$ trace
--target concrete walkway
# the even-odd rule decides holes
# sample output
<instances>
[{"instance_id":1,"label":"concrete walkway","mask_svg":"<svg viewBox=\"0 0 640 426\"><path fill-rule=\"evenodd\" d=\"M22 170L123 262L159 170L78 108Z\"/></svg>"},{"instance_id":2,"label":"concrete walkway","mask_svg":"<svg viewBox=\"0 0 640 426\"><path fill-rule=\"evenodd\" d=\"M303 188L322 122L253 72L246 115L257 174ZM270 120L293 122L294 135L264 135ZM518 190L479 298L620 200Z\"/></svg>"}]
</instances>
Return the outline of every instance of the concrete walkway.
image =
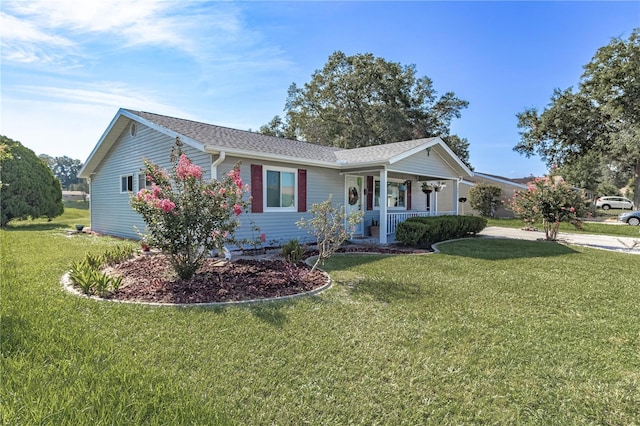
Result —
<instances>
[{"instance_id":1,"label":"concrete walkway","mask_svg":"<svg viewBox=\"0 0 640 426\"><path fill-rule=\"evenodd\" d=\"M638 238L585 234L558 233L558 242L566 244L584 246L599 249L635 254L640 254L640 232ZM486 228L477 235L488 237L497 238L509 238L531 240L544 240L545 236L544 231L525 231L520 229L496 227L491 226Z\"/></svg>"}]
</instances>

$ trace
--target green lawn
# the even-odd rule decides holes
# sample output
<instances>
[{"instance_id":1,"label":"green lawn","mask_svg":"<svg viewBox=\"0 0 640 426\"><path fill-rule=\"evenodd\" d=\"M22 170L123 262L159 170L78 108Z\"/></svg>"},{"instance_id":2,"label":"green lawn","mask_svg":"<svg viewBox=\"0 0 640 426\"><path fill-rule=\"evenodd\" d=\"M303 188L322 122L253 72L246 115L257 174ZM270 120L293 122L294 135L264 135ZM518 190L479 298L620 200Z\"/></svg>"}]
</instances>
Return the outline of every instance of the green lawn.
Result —
<instances>
[{"instance_id":1,"label":"green lawn","mask_svg":"<svg viewBox=\"0 0 640 426\"><path fill-rule=\"evenodd\" d=\"M631 237L640 238L640 227L623 224L618 225L598 222L584 222L581 231L570 223L562 222L560 225L560 232L584 234L594 234ZM525 225L521 219L488 219L488 226L495 226L513 228L521 228ZM542 223L538 223L536 228L543 230Z\"/></svg>"},{"instance_id":2,"label":"green lawn","mask_svg":"<svg viewBox=\"0 0 640 426\"><path fill-rule=\"evenodd\" d=\"M90 425L107 424L436 424L637 424L640 416L640 260L634 255L534 241L474 239L441 244L441 254L393 256L358 255L336 256L326 265L336 285L318 296L289 302L212 309L153 307L88 300L63 292L58 281L72 260L80 259L86 251L101 252L121 240L66 235L76 222L88 224L85 212L69 211L55 222L22 223L1 231L0 422L4 424Z\"/></svg>"}]
</instances>

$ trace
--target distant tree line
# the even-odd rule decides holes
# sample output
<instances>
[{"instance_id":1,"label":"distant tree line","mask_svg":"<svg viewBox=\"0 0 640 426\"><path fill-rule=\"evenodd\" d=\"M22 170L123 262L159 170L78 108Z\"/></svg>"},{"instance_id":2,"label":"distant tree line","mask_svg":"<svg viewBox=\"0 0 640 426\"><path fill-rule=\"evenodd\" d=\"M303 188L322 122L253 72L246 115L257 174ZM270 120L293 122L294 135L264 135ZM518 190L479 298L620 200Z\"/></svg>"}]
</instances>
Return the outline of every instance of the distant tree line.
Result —
<instances>
[{"instance_id":1,"label":"distant tree line","mask_svg":"<svg viewBox=\"0 0 640 426\"><path fill-rule=\"evenodd\" d=\"M88 193L89 191L89 186L86 180L78 178L78 173L84 164L79 160L71 158L67 156L57 157L53 157L46 154L40 154L39 158L47 164L52 171L54 175L60 182L62 189L69 190L82 191Z\"/></svg>"}]
</instances>

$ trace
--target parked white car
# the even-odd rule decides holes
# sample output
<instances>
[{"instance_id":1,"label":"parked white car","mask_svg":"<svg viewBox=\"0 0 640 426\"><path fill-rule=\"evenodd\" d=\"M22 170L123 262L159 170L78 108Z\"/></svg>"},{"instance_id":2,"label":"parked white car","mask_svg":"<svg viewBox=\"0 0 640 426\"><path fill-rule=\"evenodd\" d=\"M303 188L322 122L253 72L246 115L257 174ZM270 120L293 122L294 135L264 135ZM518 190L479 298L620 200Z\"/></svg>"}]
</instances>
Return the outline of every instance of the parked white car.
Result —
<instances>
[{"instance_id":1,"label":"parked white car","mask_svg":"<svg viewBox=\"0 0 640 426\"><path fill-rule=\"evenodd\" d=\"M603 210L616 209L633 209L634 206L632 201L628 198L617 196L608 196L604 197L601 197L596 200L596 208L602 208Z\"/></svg>"}]
</instances>

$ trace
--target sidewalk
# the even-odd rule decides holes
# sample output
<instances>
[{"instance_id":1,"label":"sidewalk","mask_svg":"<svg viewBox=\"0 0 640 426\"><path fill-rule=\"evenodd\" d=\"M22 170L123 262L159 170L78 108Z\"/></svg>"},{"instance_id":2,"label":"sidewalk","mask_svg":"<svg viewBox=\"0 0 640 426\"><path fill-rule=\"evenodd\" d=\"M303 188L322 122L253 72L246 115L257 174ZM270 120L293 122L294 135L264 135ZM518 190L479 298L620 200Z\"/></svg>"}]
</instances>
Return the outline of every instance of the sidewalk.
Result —
<instances>
[{"instance_id":1,"label":"sidewalk","mask_svg":"<svg viewBox=\"0 0 640 426\"><path fill-rule=\"evenodd\" d=\"M558 233L558 242L573 245L577 245L606 250L623 252L633 254L640 254L640 233L638 238L599 235L583 234ZM484 229L478 235L487 237L498 238L507 238L531 240L543 240L545 237L544 231L525 231L520 229L496 227L492 226Z\"/></svg>"}]
</instances>

